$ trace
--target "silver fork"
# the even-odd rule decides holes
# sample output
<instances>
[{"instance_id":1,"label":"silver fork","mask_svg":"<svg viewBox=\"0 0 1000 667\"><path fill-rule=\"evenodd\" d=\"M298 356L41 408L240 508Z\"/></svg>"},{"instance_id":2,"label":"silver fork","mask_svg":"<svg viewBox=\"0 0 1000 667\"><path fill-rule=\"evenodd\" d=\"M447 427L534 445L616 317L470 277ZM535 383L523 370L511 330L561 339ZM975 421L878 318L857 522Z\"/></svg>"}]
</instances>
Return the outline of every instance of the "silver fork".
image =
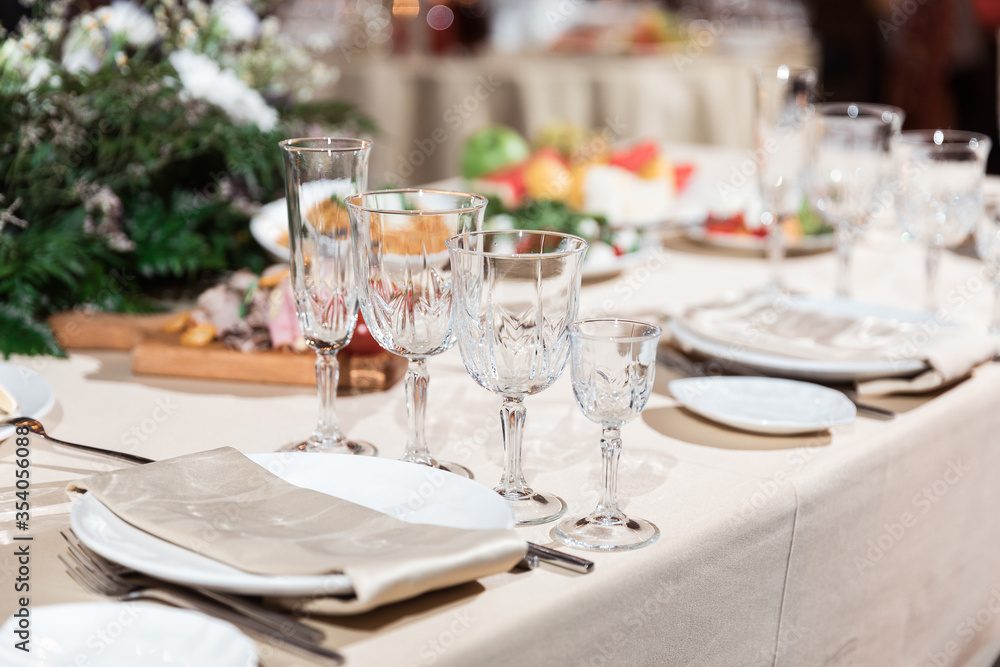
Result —
<instances>
[{"instance_id":1,"label":"silver fork","mask_svg":"<svg viewBox=\"0 0 1000 667\"><path fill-rule=\"evenodd\" d=\"M300 632L288 631L291 624L297 624L322 637L322 633L315 629L282 616L280 624L270 620L257 609L255 615L247 615L222 602L194 591L149 579L144 580L127 578L85 552L86 547L74 543L64 531L63 536L69 546L69 561L60 554L58 558L66 568L67 573L84 589L94 594L115 598L121 601L151 600L177 607L195 610L229 622L275 646L325 659L325 663L340 665L345 661L340 654L327 649L301 636Z\"/></svg>"}]
</instances>

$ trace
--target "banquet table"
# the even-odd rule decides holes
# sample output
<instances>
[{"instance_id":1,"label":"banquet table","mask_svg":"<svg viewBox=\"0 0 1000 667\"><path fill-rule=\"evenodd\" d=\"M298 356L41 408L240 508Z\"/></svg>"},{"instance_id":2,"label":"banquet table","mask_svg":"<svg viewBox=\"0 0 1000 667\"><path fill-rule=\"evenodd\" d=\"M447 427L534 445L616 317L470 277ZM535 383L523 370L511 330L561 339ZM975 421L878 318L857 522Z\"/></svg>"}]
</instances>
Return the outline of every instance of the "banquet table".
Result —
<instances>
[{"instance_id":1,"label":"banquet table","mask_svg":"<svg viewBox=\"0 0 1000 667\"><path fill-rule=\"evenodd\" d=\"M1000 633L1000 572L994 562L1000 547L999 493L993 472L1000 466L1000 365L989 363L955 387L929 395L870 400L899 413L893 422L866 419L814 435L777 437L736 432L702 420L680 409L665 387L671 373L661 366L653 395L641 418L625 427L619 487L625 511L657 523L662 537L650 547L627 553L582 553L597 562L593 573L582 575L551 567L504 573L355 616L312 618L351 665L961 665L995 656ZM44 424L57 437L162 459L228 444L246 453L271 451L309 431L315 416L316 396L308 388L131 375L126 353L83 350L67 358L14 358L49 379L59 400ZM661 249L620 274L583 285L581 314L664 318L691 305L765 284L768 273L762 256L702 246L670 235ZM600 429L579 413L567 373L546 391L528 398L523 466L531 484L563 496L572 514L591 510L598 496ZM483 485L497 482L503 464L497 398L474 384L463 368L457 348L430 360L428 439L436 456L468 466ZM65 482L115 464L33 441L31 460L33 488L31 605L91 599L63 573L56 556L64 549L58 531L69 524ZM856 248L855 281L861 299L917 308L922 296L922 253L887 226L879 226ZM406 429L404 392L399 384L388 392L340 397L337 407L348 435L375 443L386 458L403 452ZM969 326L984 327L992 297L977 260L949 252L942 262L944 316ZM13 448L8 440L0 451L2 616L13 612ZM790 257L785 268L790 289L822 296L832 291L836 259L831 252ZM745 156L741 151L676 144L670 154L699 163L698 185L707 193ZM264 666L305 664L300 658L263 646ZM517 529L531 541L552 545L551 524Z\"/></svg>"},{"instance_id":2,"label":"banquet table","mask_svg":"<svg viewBox=\"0 0 1000 667\"><path fill-rule=\"evenodd\" d=\"M460 164L463 142L472 132L491 124L507 125L532 138L544 125L561 120L600 132L613 142L648 137L665 141L690 141L741 148L751 146L753 104L752 67L817 66L818 50L810 39L796 34L755 46L751 52L720 50L714 38L703 45L695 43L661 55L630 56L618 55L492 54L470 57L411 55L380 58L335 54L329 63L341 72L335 85L316 94L356 104L381 127L371 159L370 180L375 186L424 183L453 175Z\"/></svg>"}]
</instances>

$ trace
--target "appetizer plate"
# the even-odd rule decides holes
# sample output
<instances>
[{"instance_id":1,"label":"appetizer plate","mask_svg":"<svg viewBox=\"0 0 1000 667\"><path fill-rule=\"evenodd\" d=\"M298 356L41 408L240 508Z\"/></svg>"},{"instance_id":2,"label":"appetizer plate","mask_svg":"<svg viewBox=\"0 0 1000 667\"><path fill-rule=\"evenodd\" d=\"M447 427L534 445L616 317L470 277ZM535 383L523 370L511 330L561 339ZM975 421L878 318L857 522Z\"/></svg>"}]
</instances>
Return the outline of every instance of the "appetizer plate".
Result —
<instances>
[{"instance_id":1,"label":"appetizer plate","mask_svg":"<svg viewBox=\"0 0 1000 667\"><path fill-rule=\"evenodd\" d=\"M706 356L730 360L769 375L831 383L862 381L880 378L912 376L926 369L927 363L921 359L856 361L821 361L780 355L747 347L745 341L722 342L706 338L685 326L681 319L675 318L668 324L676 340L684 346ZM880 304L867 303L848 299L824 299L797 295L790 300L792 307L835 316L892 318L904 322L918 323L926 319L926 313Z\"/></svg>"},{"instance_id":2,"label":"appetizer plate","mask_svg":"<svg viewBox=\"0 0 1000 667\"><path fill-rule=\"evenodd\" d=\"M17 619L10 617L0 629L6 640L0 646L0 663L8 667L38 667L58 665L100 665L104 667L166 666L207 667L257 667L259 658L256 644L230 624L196 612L143 602L96 602L39 606L31 608L31 633L30 652L26 653L14 648Z\"/></svg>"},{"instance_id":3,"label":"appetizer plate","mask_svg":"<svg viewBox=\"0 0 1000 667\"><path fill-rule=\"evenodd\" d=\"M857 411L853 403L838 391L810 383L763 377L699 377L671 381L668 385L671 393L687 409L705 418L737 429L761 434L784 435L815 432L854 422Z\"/></svg>"},{"instance_id":4,"label":"appetizer plate","mask_svg":"<svg viewBox=\"0 0 1000 667\"><path fill-rule=\"evenodd\" d=\"M10 415L4 414L0 415L0 420L19 416L40 419L48 413L54 405L56 396L51 384L37 372L18 365L0 362L0 384L14 397L18 404L15 414ZM0 426L0 441L14 434L15 430L14 426Z\"/></svg>"},{"instance_id":5,"label":"appetizer plate","mask_svg":"<svg viewBox=\"0 0 1000 667\"><path fill-rule=\"evenodd\" d=\"M440 470L395 460L366 457L340 456L318 453L249 454L250 459L292 484L338 497L410 522L470 529L514 528L513 517L507 503L491 489L471 480ZM263 576L242 571L155 537L121 520L90 494L86 494L73 505L70 524L81 542L108 559L164 580L249 595L294 596L313 594L320 590L332 595L352 593L351 581L343 574L312 576Z\"/></svg>"},{"instance_id":6,"label":"appetizer plate","mask_svg":"<svg viewBox=\"0 0 1000 667\"><path fill-rule=\"evenodd\" d=\"M767 239L749 234L718 232L709 231L702 225L686 226L686 235L693 241L721 248L743 250L766 250ZM788 250L814 251L828 250L835 247L835 234L821 234L819 235L806 235L786 240Z\"/></svg>"}]
</instances>

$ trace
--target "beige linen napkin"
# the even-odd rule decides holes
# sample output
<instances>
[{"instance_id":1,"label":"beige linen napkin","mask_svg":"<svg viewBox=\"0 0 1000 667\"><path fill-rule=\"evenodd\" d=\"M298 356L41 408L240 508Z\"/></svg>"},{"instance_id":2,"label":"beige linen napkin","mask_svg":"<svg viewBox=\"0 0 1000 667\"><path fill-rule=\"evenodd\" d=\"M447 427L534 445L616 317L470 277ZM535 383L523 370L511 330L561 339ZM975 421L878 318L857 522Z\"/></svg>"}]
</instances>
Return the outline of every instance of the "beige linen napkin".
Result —
<instances>
[{"instance_id":1,"label":"beige linen napkin","mask_svg":"<svg viewBox=\"0 0 1000 667\"><path fill-rule=\"evenodd\" d=\"M233 449L226 447L92 476L69 484L69 492L89 492L124 521L160 538L248 572L267 575L302 575L347 574L353 585L355 598L322 597L294 605L322 613L346 614L365 611L389 603L511 569L525 555L526 543L512 530L469 530L409 523L339 498L289 484Z\"/></svg>"},{"instance_id":2,"label":"beige linen napkin","mask_svg":"<svg viewBox=\"0 0 1000 667\"><path fill-rule=\"evenodd\" d=\"M893 364L916 360L927 362L928 369L913 377L877 379L858 383L858 393L868 395L902 393L921 393L949 385L969 375L973 368L990 359L997 353L997 344L992 339L969 330L938 321L929 315L923 323L905 322L888 317L838 315L809 306L816 301L757 294L726 302L708 304L689 309L679 320L681 325L701 337L741 350L757 351L808 360L839 362L885 362Z\"/></svg>"}]
</instances>

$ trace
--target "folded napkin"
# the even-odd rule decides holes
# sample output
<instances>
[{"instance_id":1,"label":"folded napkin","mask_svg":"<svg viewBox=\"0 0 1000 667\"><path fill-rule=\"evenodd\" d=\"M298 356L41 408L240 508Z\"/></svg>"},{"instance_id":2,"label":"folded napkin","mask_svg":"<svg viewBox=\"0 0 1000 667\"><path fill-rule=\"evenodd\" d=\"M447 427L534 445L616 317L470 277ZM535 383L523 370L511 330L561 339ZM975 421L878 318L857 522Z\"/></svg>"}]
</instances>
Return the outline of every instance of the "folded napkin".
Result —
<instances>
[{"instance_id":1,"label":"folded napkin","mask_svg":"<svg viewBox=\"0 0 1000 667\"><path fill-rule=\"evenodd\" d=\"M969 375L972 369L997 355L997 343L990 338L966 329L938 321L930 315L922 322L903 321L887 316L856 316L835 313L833 309L817 309L818 299L754 294L735 301L708 304L689 309L680 319L681 325L703 338L742 349L814 361L847 362L879 362L895 364L917 360L927 363L928 369L913 377L877 379L858 383L858 393L866 395L925 392L949 385Z\"/></svg>"},{"instance_id":2,"label":"folded napkin","mask_svg":"<svg viewBox=\"0 0 1000 667\"><path fill-rule=\"evenodd\" d=\"M354 587L354 598L318 597L294 605L314 612L341 614L354 613L513 568L526 553L526 543L512 530L471 530L408 523L342 499L291 485L233 449L226 447L136 467L99 474L69 484L69 492L89 492L121 519L155 536L248 572L265 575L322 575L341 572L349 577Z\"/></svg>"}]
</instances>

